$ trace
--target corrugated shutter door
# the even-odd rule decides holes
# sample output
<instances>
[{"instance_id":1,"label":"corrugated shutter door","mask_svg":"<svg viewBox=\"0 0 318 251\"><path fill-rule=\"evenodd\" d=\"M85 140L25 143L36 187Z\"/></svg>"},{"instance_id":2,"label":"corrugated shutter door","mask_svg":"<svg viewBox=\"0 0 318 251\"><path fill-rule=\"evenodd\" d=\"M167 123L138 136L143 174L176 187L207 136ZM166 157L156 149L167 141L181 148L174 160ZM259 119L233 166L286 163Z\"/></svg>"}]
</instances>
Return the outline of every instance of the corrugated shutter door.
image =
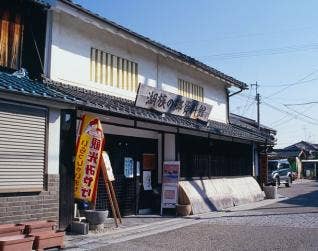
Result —
<instances>
[{"instance_id":1,"label":"corrugated shutter door","mask_svg":"<svg viewBox=\"0 0 318 251\"><path fill-rule=\"evenodd\" d=\"M43 190L43 186L45 163L45 154L46 122L47 110L21 104L11 103L0 101L0 192L14 192L35 191L39 191Z\"/></svg>"}]
</instances>

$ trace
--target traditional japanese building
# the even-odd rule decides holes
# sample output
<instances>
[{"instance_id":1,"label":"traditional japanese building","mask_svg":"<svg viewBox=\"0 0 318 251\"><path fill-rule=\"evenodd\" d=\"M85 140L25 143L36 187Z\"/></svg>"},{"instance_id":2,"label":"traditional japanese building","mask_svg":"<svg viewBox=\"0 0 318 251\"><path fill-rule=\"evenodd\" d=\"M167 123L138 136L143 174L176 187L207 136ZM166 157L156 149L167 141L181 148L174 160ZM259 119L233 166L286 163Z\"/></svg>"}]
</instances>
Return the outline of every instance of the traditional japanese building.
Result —
<instances>
[{"instance_id":1,"label":"traditional japanese building","mask_svg":"<svg viewBox=\"0 0 318 251\"><path fill-rule=\"evenodd\" d=\"M8 202L18 197L22 202L30 198L47 200L47 193L55 198L52 208L59 211L59 215L52 213L51 218L59 218L61 227L69 225L73 216L74 159L76 131L83 114L92 114L100 119L105 136L105 149L109 154L115 178L114 183L122 215L144 213L149 209L159 213L160 205L163 161L180 161L181 165L180 179L185 183L195 180L208 180L226 177L260 177L259 159L260 153L275 142L274 137L275 131L262 125L260 130L255 121L229 113L229 99L233 95L248 88L246 84L190 57L138 34L95 14L67 0L55 1L28 1L27 7L38 14L24 17L25 22L35 22L39 26L38 37L33 45L23 42L29 53L33 50L33 54L14 67L2 64L5 68L0 75L0 102L11 104L12 100L17 104L1 106L0 112L11 113L9 117L15 117L26 107L30 107L30 112L35 112L41 119L35 126L27 125L27 121L37 122L38 118L27 118L23 126L13 126L17 132L25 128L24 135L16 134L21 142L11 149L10 156L4 155L0 163L0 173L6 173L11 156L21 156L14 164L16 168L21 167L24 177L34 177L37 190L31 186L27 192L22 188L27 184L34 184L32 179L21 179L14 171L9 181L0 177L0 200ZM105 191L101 179L97 195L97 208L109 207ZM19 123L29 116L24 115L17 119L7 119L8 126L0 128L0 138L10 138L7 130L12 122ZM22 211L20 215L21 220L47 218L43 215L36 215ZM26 76L13 76L12 72L24 66L30 73L30 79ZM143 184L144 171L150 172L151 185L146 190ZM0 218L0 222L10 222L15 214L6 211ZM24 161L26 156L17 154L25 150L27 145L31 147L28 161ZM0 148L7 148L13 144L7 141L1 141ZM42 137L27 132L41 128ZM6 190L8 186L21 186L19 191ZM126 161L129 161L131 169L128 175L125 169ZM29 169L36 163L40 163L36 171ZM50 174L55 174L54 183L50 179ZM20 7L20 2L16 1L16 8ZM2 22L6 23L6 19L2 15ZM61 188L50 188L51 184ZM8 2L8 8L12 6L12 2Z\"/></svg>"}]
</instances>

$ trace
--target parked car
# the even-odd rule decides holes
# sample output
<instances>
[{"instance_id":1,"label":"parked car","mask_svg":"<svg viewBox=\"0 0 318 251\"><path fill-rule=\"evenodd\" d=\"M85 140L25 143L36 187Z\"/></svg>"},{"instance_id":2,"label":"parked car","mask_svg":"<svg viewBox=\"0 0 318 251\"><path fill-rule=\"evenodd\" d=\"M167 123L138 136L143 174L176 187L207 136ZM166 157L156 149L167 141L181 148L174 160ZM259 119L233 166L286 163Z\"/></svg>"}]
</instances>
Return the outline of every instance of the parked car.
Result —
<instances>
[{"instance_id":1,"label":"parked car","mask_svg":"<svg viewBox=\"0 0 318 251\"><path fill-rule=\"evenodd\" d=\"M292 183L293 179L292 178L292 172L290 164L289 164L288 160L282 159L284 160L269 160L268 163L268 183L275 185L279 188L280 184L285 184L286 187L290 187Z\"/></svg>"}]
</instances>

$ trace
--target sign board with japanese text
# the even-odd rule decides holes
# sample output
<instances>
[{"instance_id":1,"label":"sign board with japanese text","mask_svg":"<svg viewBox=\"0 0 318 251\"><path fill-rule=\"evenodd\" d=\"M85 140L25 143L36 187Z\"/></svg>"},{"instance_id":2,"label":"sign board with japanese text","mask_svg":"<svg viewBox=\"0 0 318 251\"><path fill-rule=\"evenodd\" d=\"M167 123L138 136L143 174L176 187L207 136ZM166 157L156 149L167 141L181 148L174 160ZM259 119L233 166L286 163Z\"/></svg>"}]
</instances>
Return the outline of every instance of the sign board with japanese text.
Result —
<instances>
[{"instance_id":1,"label":"sign board with japanese text","mask_svg":"<svg viewBox=\"0 0 318 251\"><path fill-rule=\"evenodd\" d=\"M125 157L124 160L124 176L127 178L133 178L134 176L134 161L133 159L129 157Z\"/></svg>"},{"instance_id":2,"label":"sign board with japanese text","mask_svg":"<svg viewBox=\"0 0 318 251\"><path fill-rule=\"evenodd\" d=\"M153 109L162 113L168 113L180 116L187 117L194 119L198 119L207 122L212 109L212 106L208 104L179 95L175 94L148 86L144 84L140 84L136 98L135 104L136 106L148 109Z\"/></svg>"},{"instance_id":3,"label":"sign board with japanese text","mask_svg":"<svg viewBox=\"0 0 318 251\"><path fill-rule=\"evenodd\" d=\"M103 162L102 160L102 165L106 166L105 167L106 173L107 173L107 177L106 177L108 181L113 181L115 180L111 164L108 153L105 151L103 151L102 154Z\"/></svg>"},{"instance_id":4,"label":"sign board with japanese text","mask_svg":"<svg viewBox=\"0 0 318 251\"><path fill-rule=\"evenodd\" d=\"M178 187L180 171L180 162L178 161L165 161L163 165L162 187L162 199L161 208L175 208L177 203L178 203Z\"/></svg>"},{"instance_id":5,"label":"sign board with japanese text","mask_svg":"<svg viewBox=\"0 0 318 251\"><path fill-rule=\"evenodd\" d=\"M85 115L82 117L80 129L78 133L76 153L75 164L75 173L74 196L75 198L90 202L94 201L95 191L98 179L99 168L103 145L104 137L102 126L100 121L97 117L89 115Z\"/></svg>"}]
</instances>

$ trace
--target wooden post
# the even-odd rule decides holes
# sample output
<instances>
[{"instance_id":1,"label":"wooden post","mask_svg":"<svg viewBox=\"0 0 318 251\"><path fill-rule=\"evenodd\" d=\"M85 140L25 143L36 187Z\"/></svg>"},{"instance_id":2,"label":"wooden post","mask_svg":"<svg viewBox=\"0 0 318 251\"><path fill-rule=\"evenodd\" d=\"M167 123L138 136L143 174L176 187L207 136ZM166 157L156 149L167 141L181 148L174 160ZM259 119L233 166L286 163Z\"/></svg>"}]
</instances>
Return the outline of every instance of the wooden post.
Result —
<instances>
[{"instance_id":1,"label":"wooden post","mask_svg":"<svg viewBox=\"0 0 318 251\"><path fill-rule=\"evenodd\" d=\"M106 164L102 155L101 165L101 169L105 186L110 203L116 227L118 227L118 220L120 224L121 222L122 224L121 215L119 209L119 208L115 193L113 186L110 180L109 179L106 168Z\"/></svg>"},{"instance_id":2,"label":"wooden post","mask_svg":"<svg viewBox=\"0 0 318 251\"><path fill-rule=\"evenodd\" d=\"M102 174L104 182L106 189L107 195L109 199L113 215L114 219L114 220L116 227L118 227L117 214L115 209L112 195L110 190L109 183L107 179L107 174L105 169L104 168L104 162L101 166Z\"/></svg>"},{"instance_id":3,"label":"wooden post","mask_svg":"<svg viewBox=\"0 0 318 251\"><path fill-rule=\"evenodd\" d=\"M109 182L110 190L113 197L113 200L116 212L118 218L120 223L122 223L121 216L118 204L115 193L113 186L110 180Z\"/></svg>"}]
</instances>

